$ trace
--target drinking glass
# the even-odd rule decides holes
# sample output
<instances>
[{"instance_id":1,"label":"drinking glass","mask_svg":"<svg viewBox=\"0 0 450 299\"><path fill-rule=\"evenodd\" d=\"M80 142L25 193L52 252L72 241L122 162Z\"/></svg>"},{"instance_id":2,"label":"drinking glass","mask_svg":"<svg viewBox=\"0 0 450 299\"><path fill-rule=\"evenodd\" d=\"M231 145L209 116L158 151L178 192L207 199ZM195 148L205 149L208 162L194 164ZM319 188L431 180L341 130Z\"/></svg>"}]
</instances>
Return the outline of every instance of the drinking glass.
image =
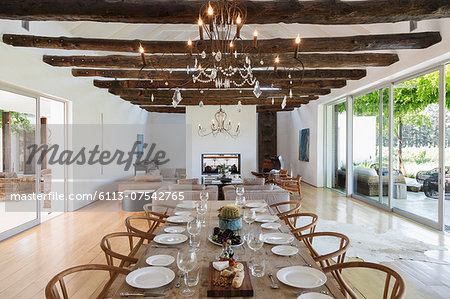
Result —
<instances>
[{"instance_id":1,"label":"drinking glass","mask_svg":"<svg viewBox=\"0 0 450 299\"><path fill-rule=\"evenodd\" d=\"M205 201L203 202L199 202L197 206L197 215L201 222L202 227L205 227L206 225L206 215L208 207L207 202Z\"/></svg>"},{"instance_id":2,"label":"drinking glass","mask_svg":"<svg viewBox=\"0 0 450 299\"><path fill-rule=\"evenodd\" d=\"M244 187L242 186L237 186L236 189L236 195L239 196L243 196L244 194Z\"/></svg>"},{"instance_id":3,"label":"drinking glass","mask_svg":"<svg viewBox=\"0 0 450 299\"><path fill-rule=\"evenodd\" d=\"M190 236L190 245L195 249L193 250L198 251L198 248L200 244L200 240L199 235L201 231L201 222L198 218L194 218L194 219L188 222L187 225L187 230Z\"/></svg>"},{"instance_id":4,"label":"drinking glass","mask_svg":"<svg viewBox=\"0 0 450 299\"><path fill-rule=\"evenodd\" d=\"M195 251L186 250L186 249L184 250L179 250L177 254L177 265L180 271L186 276L189 272L194 270L197 266L197 256L195 252ZM187 283L185 288L180 292L184 296L192 296L194 293L194 291L189 289L189 285ZM189 282L189 277L188 280Z\"/></svg>"},{"instance_id":5,"label":"drinking glass","mask_svg":"<svg viewBox=\"0 0 450 299\"><path fill-rule=\"evenodd\" d=\"M245 197L240 195L238 195L236 196L235 205L239 207L244 207L245 205L245 201L246 203Z\"/></svg>"},{"instance_id":6,"label":"drinking glass","mask_svg":"<svg viewBox=\"0 0 450 299\"><path fill-rule=\"evenodd\" d=\"M245 222L250 225L251 224L255 221L256 217L256 215L255 211L250 209L246 209L243 216Z\"/></svg>"},{"instance_id":7,"label":"drinking glass","mask_svg":"<svg viewBox=\"0 0 450 299\"><path fill-rule=\"evenodd\" d=\"M183 295L187 297L195 294L195 290L189 289L190 287L194 287L198 284L199 280L199 268L198 266L194 266L196 267L192 270L184 274L184 281L186 286L186 290Z\"/></svg>"},{"instance_id":8,"label":"drinking glass","mask_svg":"<svg viewBox=\"0 0 450 299\"><path fill-rule=\"evenodd\" d=\"M204 190L200 192L200 200L203 202L207 201L209 199L209 195L208 191Z\"/></svg>"},{"instance_id":9,"label":"drinking glass","mask_svg":"<svg viewBox=\"0 0 450 299\"><path fill-rule=\"evenodd\" d=\"M256 277L263 277L265 273L265 260L260 258L258 259L254 258L249 262L249 266L251 274Z\"/></svg>"},{"instance_id":10,"label":"drinking glass","mask_svg":"<svg viewBox=\"0 0 450 299\"><path fill-rule=\"evenodd\" d=\"M249 229L247 236L247 243L250 249L251 249L256 252L258 250L262 248L264 243L264 237L262 232L259 226L257 227L252 228L254 229Z\"/></svg>"}]
</instances>

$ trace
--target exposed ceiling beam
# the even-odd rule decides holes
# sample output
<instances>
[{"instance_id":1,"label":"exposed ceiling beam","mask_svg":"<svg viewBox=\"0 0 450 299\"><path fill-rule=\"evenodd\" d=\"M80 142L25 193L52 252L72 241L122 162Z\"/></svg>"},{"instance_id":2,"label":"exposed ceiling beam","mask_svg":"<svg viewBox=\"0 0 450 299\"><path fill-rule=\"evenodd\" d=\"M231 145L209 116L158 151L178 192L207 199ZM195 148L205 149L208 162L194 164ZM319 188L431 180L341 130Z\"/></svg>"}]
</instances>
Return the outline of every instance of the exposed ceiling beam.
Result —
<instances>
[{"instance_id":1,"label":"exposed ceiling beam","mask_svg":"<svg viewBox=\"0 0 450 299\"><path fill-rule=\"evenodd\" d=\"M300 1L296 0L262 1L253 1L245 0L241 2L246 6L248 15L246 22L250 24L277 23L340 24L356 24L383 23L416 20L432 19L449 17L450 7L448 0L426 0L395 1L389 0L365 1ZM49 0L45 1L33 0L2 0L2 6L0 10L0 18L5 19L34 20L59 20L84 21L135 23L174 23L195 24L199 11L205 0L184 1L180 0L145 0L123 1L97 0L77 0L71 1Z\"/></svg>"},{"instance_id":2,"label":"exposed ceiling beam","mask_svg":"<svg viewBox=\"0 0 450 299\"><path fill-rule=\"evenodd\" d=\"M298 60L289 54L283 54L279 55L280 60L279 67L301 67L302 65L307 68L322 68L345 67L371 67L388 66L398 61L398 54L382 53L342 54L338 54L302 54L298 56ZM139 55L128 55L92 56L57 56L43 55L43 61L53 66L66 67L74 66L79 67L114 68L118 68L139 69L143 68L142 59ZM194 58L189 55L146 55L147 67L165 69L173 68L186 69L187 65L194 66ZM264 66L273 66L274 55L270 54L261 54L253 57L255 61L264 60ZM204 63L200 57L199 62L206 66L207 60ZM241 56L238 60L244 60Z\"/></svg>"},{"instance_id":3,"label":"exposed ceiling beam","mask_svg":"<svg viewBox=\"0 0 450 299\"><path fill-rule=\"evenodd\" d=\"M94 86L101 88L177 88L175 87L184 88L216 88L215 83L194 83L190 80L182 83L179 81L166 81L140 80L94 80ZM280 81L273 83L273 87L282 88L300 89L311 88L343 88L346 84L346 80L319 80L317 81L307 81L301 82L297 81L291 85L289 81ZM258 80L265 81L258 77ZM271 87L269 84L264 87Z\"/></svg>"},{"instance_id":4,"label":"exposed ceiling beam","mask_svg":"<svg viewBox=\"0 0 450 299\"><path fill-rule=\"evenodd\" d=\"M232 98L239 97L249 97L254 96L253 91L251 90L223 89L215 90L207 89L205 90L192 89L188 90L181 90L182 97L200 97ZM174 89L168 89L164 90L160 89L127 89L109 89L109 92L116 95L125 96L145 96L150 97L152 93L156 97L163 97L171 99L174 93ZM297 90L292 90L293 97L315 95L325 95L330 93L330 89L314 89ZM289 90L262 90L262 96L267 97L285 95L289 95Z\"/></svg>"},{"instance_id":5,"label":"exposed ceiling beam","mask_svg":"<svg viewBox=\"0 0 450 299\"><path fill-rule=\"evenodd\" d=\"M362 69L312 69L314 70L294 71L289 71L279 70L275 73L266 71L253 70L253 74L259 79L263 80L282 81L298 80L302 78L305 80L358 80L366 76L366 70ZM72 75L76 77L95 77L118 78L153 79L152 80L172 80L186 81L192 78L184 71L176 71L170 72L166 71L144 70L141 71L137 70L111 69L100 69L72 68ZM289 78L289 74L291 74L291 78Z\"/></svg>"},{"instance_id":6,"label":"exposed ceiling beam","mask_svg":"<svg viewBox=\"0 0 450 299\"><path fill-rule=\"evenodd\" d=\"M182 114L186 113L186 107L175 107L177 108L169 107L143 107L141 108L149 112L164 113L177 113ZM296 108L300 107L301 106L295 107L285 107L285 110L280 107L256 106L256 112L258 113L271 112L283 112L292 111Z\"/></svg>"},{"instance_id":7,"label":"exposed ceiling beam","mask_svg":"<svg viewBox=\"0 0 450 299\"><path fill-rule=\"evenodd\" d=\"M129 52L138 53L141 44L147 53L190 53L186 41L150 41L109 39L66 37L52 37L25 35L7 34L3 34L3 42L7 44L19 47L28 47L71 50L122 52ZM421 32L416 33L350 36L342 37L303 38L299 48L299 52L344 52L382 50L407 49L417 49L426 48L443 40L439 32ZM258 40L258 48L253 48L253 40L236 40L235 45L236 49L245 49L245 53L286 53L295 51L294 39L277 39ZM192 47L194 53L201 53L202 51L211 52L211 41L207 40L195 40Z\"/></svg>"}]
</instances>

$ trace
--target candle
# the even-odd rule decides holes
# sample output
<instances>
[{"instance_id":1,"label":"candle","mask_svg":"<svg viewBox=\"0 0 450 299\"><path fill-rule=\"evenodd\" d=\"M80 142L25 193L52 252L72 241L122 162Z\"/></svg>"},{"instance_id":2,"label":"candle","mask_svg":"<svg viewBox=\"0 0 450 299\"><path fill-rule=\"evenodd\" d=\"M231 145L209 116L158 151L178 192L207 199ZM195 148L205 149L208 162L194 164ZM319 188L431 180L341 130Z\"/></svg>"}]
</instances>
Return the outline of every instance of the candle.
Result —
<instances>
[{"instance_id":1,"label":"candle","mask_svg":"<svg viewBox=\"0 0 450 299\"><path fill-rule=\"evenodd\" d=\"M142 61L144 66L146 65L145 52L145 51L141 44L140 43L139 50L139 51L141 55Z\"/></svg>"},{"instance_id":2,"label":"candle","mask_svg":"<svg viewBox=\"0 0 450 299\"><path fill-rule=\"evenodd\" d=\"M259 31L255 30L253 36L254 34L254 38L253 43L254 48L257 48L257 42L258 32Z\"/></svg>"},{"instance_id":3,"label":"candle","mask_svg":"<svg viewBox=\"0 0 450 299\"><path fill-rule=\"evenodd\" d=\"M277 68L280 60L279 61L279 57L278 55L275 59L274 72L277 72Z\"/></svg>"},{"instance_id":4,"label":"candle","mask_svg":"<svg viewBox=\"0 0 450 299\"><path fill-rule=\"evenodd\" d=\"M301 40L300 35L298 35L295 41L296 45L294 56L294 58L297 58L298 56L299 47Z\"/></svg>"},{"instance_id":5,"label":"candle","mask_svg":"<svg viewBox=\"0 0 450 299\"><path fill-rule=\"evenodd\" d=\"M239 14L236 20L237 29L236 34L236 38L240 38L240 33L241 25L242 21L240 16Z\"/></svg>"},{"instance_id":6,"label":"candle","mask_svg":"<svg viewBox=\"0 0 450 299\"><path fill-rule=\"evenodd\" d=\"M199 29L200 40L203 40L203 21L201 19L200 17L198 21Z\"/></svg>"},{"instance_id":7,"label":"candle","mask_svg":"<svg viewBox=\"0 0 450 299\"><path fill-rule=\"evenodd\" d=\"M190 38L189 38L187 43L190 51L190 55L192 55L192 50L193 52L192 47L192 42Z\"/></svg>"}]
</instances>

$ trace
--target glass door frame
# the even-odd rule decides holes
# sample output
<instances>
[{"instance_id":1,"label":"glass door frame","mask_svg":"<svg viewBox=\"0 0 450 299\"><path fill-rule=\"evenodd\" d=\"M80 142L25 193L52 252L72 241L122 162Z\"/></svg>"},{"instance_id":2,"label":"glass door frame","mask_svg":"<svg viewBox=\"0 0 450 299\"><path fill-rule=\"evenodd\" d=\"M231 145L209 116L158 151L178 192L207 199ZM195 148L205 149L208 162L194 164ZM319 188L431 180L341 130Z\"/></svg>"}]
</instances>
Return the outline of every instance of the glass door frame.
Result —
<instances>
[{"instance_id":1,"label":"glass door frame","mask_svg":"<svg viewBox=\"0 0 450 299\"><path fill-rule=\"evenodd\" d=\"M445 171L445 126L446 104L446 88L445 67L450 64L447 60L436 64L432 67L426 69L419 72L414 72L388 83L383 83L369 89L342 97L335 101L325 104L324 115L326 134L324 134L324 141L326 145L326 149L329 149L330 136L328 136L330 132L329 127L329 111L332 111L332 107L346 97L347 117L347 132L346 149L347 153L346 186L346 196L351 197L386 211L400 215L419 223L441 231L444 230ZM393 207L393 166L394 126L393 122L394 100L394 91L395 85L409 80L435 71L439 71L439 160L438 191L439 195L438 200L438 221L436 222L418 215ZM365 198L354 193L353 178L353 99L371 92L378 90L380 98L379 103L379 116L382 121L383 113L382 106L383 96L382 91L387 88L389 89L389 164L388 205ZM324 178L326 183L329 175L328 162L330 155L326 150L324 153ZM380 165L382 165L382 148L380 151ZM381 189L382 176L380 177L380 191ZM382 129L379 134L382 136Z\"/></svg>"},{"instance_id":2,"label":"glass door frame","mask_svg":"<svg viewBox=\"0 0 450 299\"><path fill-rule=\"evenodd\" d=\"M64 150L68 148L68 128L67 124L70 119L69 108L70 110L70 101L35 91L20 87L4 81L0 81L0 90L24 96L31 98L35 100L35 115L36 121L35 140L41 140L40 107L40 103L41 97L64 103L64 120L65 124ZM41 224L41 212L40 201L36 201L36 218L3 232L0 232L0 242L40 224ZM40 177L41 165L36 162L35 169L35 187L36 193L40 193ZM68 185L68 176L67 166L63 166L65 167L64 174L65 174L64 183L64 198L67 199ZM64 212L67 212L67 200L65 200L64 207Z\"/></svg>"}]
</instances>

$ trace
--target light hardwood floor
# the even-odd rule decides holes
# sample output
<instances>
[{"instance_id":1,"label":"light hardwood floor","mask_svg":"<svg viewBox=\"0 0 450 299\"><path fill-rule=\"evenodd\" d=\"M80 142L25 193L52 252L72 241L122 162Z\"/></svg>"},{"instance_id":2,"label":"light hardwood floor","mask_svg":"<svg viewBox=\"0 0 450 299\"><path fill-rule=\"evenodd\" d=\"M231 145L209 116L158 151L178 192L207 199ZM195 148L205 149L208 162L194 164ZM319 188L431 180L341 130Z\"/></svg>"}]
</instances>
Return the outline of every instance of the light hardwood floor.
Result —
<instances>
[{"instance_id":1,"label":"light hardwood floor","mask_svg":"<svg viewBox=\"0 0 450 299\"><path fill-rule=\"evenodd\" d=\"M44 288L53 275L66 268L76 265L87 263L105 263L105 257L99 246L100 239L107 233L124 230L124 219L132 213L119 212L118 202L97 202L79 211L65 214L55 218L21 234L0 243L0 298L44 298ZM424 227L400 217L377 209L365 204L326 189L319 189L303 184L303 211L309 211L317 213L321 219L334 220L347 223L366 225L374 225L380 233L392 228L400 231L407 236L418 239L425 242L450 248L450 236ZM406 280L408 289L406 298L447 298L450 293L450 266L411 261L399 261L388 265L398 271ZM350 276L356 285L360 286L366 291L376 290L379 284L377 279L369 278L361 272ZM444 254L439 258L450 260L450 255ZM366 298L377 298L371 295Z\"/></svg>"}]
</instances>

